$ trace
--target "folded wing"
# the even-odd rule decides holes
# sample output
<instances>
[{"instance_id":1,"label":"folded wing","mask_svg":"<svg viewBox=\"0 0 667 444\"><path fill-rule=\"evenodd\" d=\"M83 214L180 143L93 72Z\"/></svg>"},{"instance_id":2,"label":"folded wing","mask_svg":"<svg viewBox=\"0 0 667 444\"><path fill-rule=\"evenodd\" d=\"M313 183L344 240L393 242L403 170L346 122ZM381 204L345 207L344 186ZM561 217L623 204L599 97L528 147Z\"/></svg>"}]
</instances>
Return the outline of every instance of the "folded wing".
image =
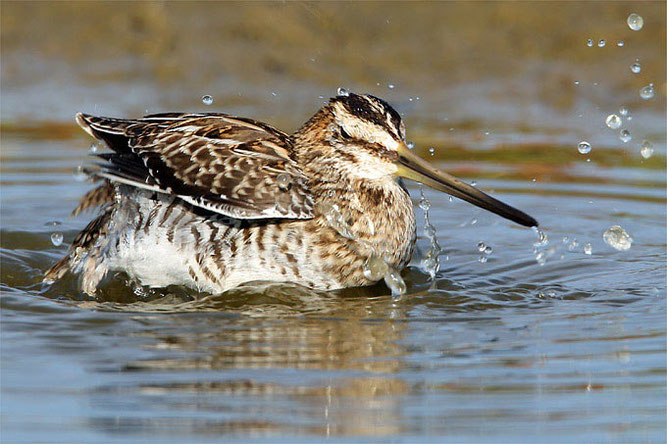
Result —
<instances>
[{"instance_id":1,"label":"folded wing","mask_svg":"<svg viewBox=\"0 0 667 444\"><path fill-rule=\"evenodd\" d=\"M106 161L95 174L109 180L163 193L175 195L196 206L237 219L307 219L313 217L313 200L308 188L308 180L291 156L292 143L288 135L268 125L248 119L220 114L190 114L168 113L151 115L135 120L117 119L77 114L77 121L81 127L94 137L105 142L113 152L97 155Z\"/></svg>"}]
</instances>

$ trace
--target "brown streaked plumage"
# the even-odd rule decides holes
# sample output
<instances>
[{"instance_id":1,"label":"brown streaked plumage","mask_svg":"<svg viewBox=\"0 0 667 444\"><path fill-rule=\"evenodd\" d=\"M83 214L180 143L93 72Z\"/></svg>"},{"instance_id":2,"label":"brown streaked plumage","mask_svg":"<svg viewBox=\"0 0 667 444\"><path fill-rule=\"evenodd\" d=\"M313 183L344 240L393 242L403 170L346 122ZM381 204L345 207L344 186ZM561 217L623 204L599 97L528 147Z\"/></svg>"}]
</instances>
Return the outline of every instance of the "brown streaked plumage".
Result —
<instances>
[{"instance_id":1,"label":"brown streaked plumage","mask_svg":"<svg viewBox=\"0 0 667 444\"><path fill-rule=\"evenodd\" d=\"M136 119L116 119L77 114L77 122L87 133L104 142L113 152L96 155L103 161L85 171L105 184L86 194L74 214L94 206L102 206L102 213L87 226L74 241L67 256L46 272L45 281L57 280L69 272L80 273L83 291L92 295L109 271L125 271L144 285L155 287L179 284L207 292L221 292L245 282L259 280L294 282L313 288L326 290L374 283L364 272L364 265L371 255L380 256L389 266L400 270L408 263L415 243L416 225L410 198L395 176L408 177L471 202L524 225L538 225L534 219L437 170L412 154L405 144L405 129L398 112L379 98L342 91L291 136L259 121L222 114L164 113Z\"/></svg>"}]
</instances>

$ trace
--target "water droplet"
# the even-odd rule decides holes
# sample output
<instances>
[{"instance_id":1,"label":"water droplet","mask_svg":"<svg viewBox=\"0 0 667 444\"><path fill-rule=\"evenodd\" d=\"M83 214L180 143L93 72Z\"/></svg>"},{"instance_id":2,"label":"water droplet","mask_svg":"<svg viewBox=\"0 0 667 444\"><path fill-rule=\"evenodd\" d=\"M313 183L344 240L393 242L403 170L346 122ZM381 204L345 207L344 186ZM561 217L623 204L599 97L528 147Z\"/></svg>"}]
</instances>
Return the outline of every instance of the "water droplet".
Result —
<instances>
[{"instance_id":1,"label":"water droplet","mask_svg":"<svg viewBox=\"0 0 667 444\"><path fill-rule=\"evenodd\" d=\"M449 202L453 202L453 197L451 196L449 196L448 200Z\"/></svg>"},{"instance_id":2,"label":"water droplet","mask_svg":"<svg viewBox=\"0 0 667 444\"><path fill-rule=\"evenodd\" d=\"M407 142L407 144L408 148L412 150L412 148L413 150L415 145L414 143L410 141L411 142Z\"/></svg>"},{"instance_id":3,"label":"water droplet","mask_svg":"<svg viewBox=\"0 0 667 444\"><path fill-rule=\"evenodd\" d=\"M337 96L347 97L350 95L349 91L344 88L340 87L337 90Z\"/></svg>"},{"instance_id":4,"label":"water droplet","mask_svg":"<svg viewBox=\"0 0 667 444\"><path fill-rule=\"evenodd\" d=\"M74 180L78 182L83 182L88 178L88 174L85 171L84 167L80 165L74 169L73 174Z\"/></svg>"},{"instance_id":5,"label":"water droplet","mask_svg":"<svg viewBox=\"0 0 667 444\"><path fill-rule=\"evenodd\" d=\"M587 161L585 162L590 163L591 161L591 159L589 158L585 160Z\"/></svg>"},{"instance_id":6,"label":"water droplet","mask_svg":"<svg viewBox=\"0 0 667 444\"><path fill-rule=\"evenodd\" d=\"M540 266L544 266L546 264L547 260L546 253L542 251L543 252L538 252L535 257L536 261Z\"/></svg>"},{"instance_id":7,"label":"water droplet","mask_svg":"<svg viewBox=\"0 0 667 444\"><path fill-rule=\"evenodd\" d=\"M578 149L579 153L584 154L588 154L591 150L592 148L590 144L586 141L581 141L578 145Z\"/></svg>"},{"instance_id":8,"label":"water droplet","mask_svg":"<svg viewBox=\"0 0 667 444\"><path fill-rule=\"evenodd\" d=\"M629 113L629 111L627 107L625 106L621 106L619 109L619 114L622 116L627 116Z\"/></svg>"},{"instance_id":9,"label":"water droplet","mask_svg":"<svg viewBox=\"0 0 667 444\"><path fill-rule=\"evenodd\" d=\"M478 220L475 218L474 218L470 221L470 225L474 225L476 224Z\"/></svg>"},{"instance_id":10,"label":"water droplet","mask_svg":"<svg viewBox=\"0 0 667 444\"><path fill-rule=\"evenodd\" d=\"M586 43L586 44L588 47L592 47L594 44L594 40L589 38Z\"/></svg>"},{"instance_id":11,"label":"water droplet","mask_svg":"<svg viewBox=\"0 0 667 444\"><path fill-rule=\"evenodd\" d=\"M395 85L393 84L388 84L388 88L390 89L394 89L395 87Z\"/></svg>"},{"instance_id":12,"label":"water droplet","mask_svg":"<svg viewBox=\"0 0 667 444\"><path fill-rule=\"evenodd\" d=\"M568 236L564 236L562 239L562 243L565 244L567 244L569 240L569 237Z\"/></svg>"},{"instance_id":13,"label":"water droplet","mask_svg":"<svg viewBox=\"0 0 667 444\"><path fill-rule=\"evenodd\" d=\"M419 202L419 206L423 211L427 211L431 208L431 204L430 201L422 194L422 195Z\"/></svg>"},{"instance_id":14,"label":"water droplet","mask_svg":"<svg viewBox=\"0 0 667 444\"><path fill-rule=\"evenodd\" d=\"M204 95L202 98L202 102L206 105L212 105L213 101L213 97L210 95Z\"/></svg>"},{"instance_id":15,"label":"water droplet","mask_svg":"<svg viewBox=\"0 0 667 444\"><path fill-rule=\"evenodd\" d=\"M531 182L536 183L536 178L533 178L532 180L531 178Z\"/></svg>"},{"instance_id":16,"label":"water droplet","mask_svg":"<svg viewBox=\"0 0 667 444\"><path fill-rule=\"evenodd\" d=\"M335 190L330 190L327 192L327 196L330 197L334 197L335 195Z\"/></svg>"},{"instance_id":17,"label":"water droplet","mask_svg":"<svg viewBox=\"0 0 667 444\"><path fill-rule=\"evenodd\" d=\"M470 185L472 186L476 186L477 185L476 181L472 180L474 181L471 181Z\"/></svg>"},{"instance_id":18,"label":"water droplet","mask_svg":"<svg viewBox=\"0 0 667 444\"><path fill-rule=\"evenodd\" d=\"M622 41L618 41L617 46L619 47L623 47L624 45L624 41L620 40Z\"/></svg>"},{"instance_id":19,"label":"water droplet","mask_svg":"<svg viewBox=\"0 0 667 444\"><path fill-rule=\"evenodd\" d=\"M627 129L623 129L620 133L619 137L622 142L626 143L632 139L632 138L629 131Z\"/></svg>"},{"instance_id":20,"label":"water droplet","mask_svg":"<svg viewBox=\"0 0 667 444\"><path fill-rule=\"evenodd\" d=\"M381 257L374 253L372 253L365 263L363 270L364 275L368 280L376 281L384 277L388 270L388 266L386 262Z\"/></svg>"},{"instance_id":21,"label":"water droplet","mask_svg":"<svg viewBox=\"0 0 667 444\"><path fill-rule=\"evenodd\" d=\"M486 246L485 250L484 248L484 253L488 255L492 254L493 250L494 249L490 246Z\"/></svg>"},{"instance_id":22,"label":"water droplet","mask_svg":"<svg viewBox=\"0 0 667 444\"><path fill-rule=\"evenodd\" d=\"M485 131L484 134L484 136L489 136L490 135L490 131Z\"/></svg>"},{"instance_id":23,"label":"water droplet","mask_svg":"<svg viewBox=\"0 0 667 444\"><path fill-rule=\"evenodd\" d=\"M650 141L646 140L643 140L641 146L640 154L644 159L648 159L653 155L654 151L653 145Z\"/></svg>"},{"instance_id":24,"label":"water droplet","mask_svg":"<svg viewBox=\"0 0 667 444\"><path fill-rule=\"evenodd\" d=\"M614 225L605 231L603 235L603 239L605 243L619 251L624 251L630 249L633 241L632 237L619 225Z\"/></svg>"},{"instance_id":25,"label":"water droplet","mask_svg":"<svg viewBox=\"0 0 667 444\"><path fill-rule=\"evenodd\" d=\"M94 142L90 144L89 151L92 154L94 154L98 152L99 148L98 144Z\"/></svg>"},{"instance_id":26,"label":"water droplet","mask_svg":"<svg viewBox=\"0 0 667 444\"><path fill-rule=\"evenodd\" d=\"M591 243L586 243L584 246L584 254L588 255L592 255L592 247Z\"/></svg>"},{"instance_id":27,"label":"water droplet","mask_svg":"<svg viewBox=\"0 0 667 444\"><path fill-rule=\"evenodd\" d=\"M627 23L631 30L636 31L637 31L641 30L644 24L644 22L643 18L639 15L635 13L631 13L628 17L627 19Z\"/></svg>"},{"instance_id":28,"label":"water droplet","mask_svg":"<svg viewBox=\"0 0 667 444\"><path fill-rule=\"evenodd\" d=\"M486 245L485 243L480 241L477 245L478 251L482 252L486 249Z\"/></svg>"},{"instance_id":29,"label":"water droplet","mask_svg":"<svg viewBox=\"0 0 667 444\"><path fill-rule=\"evenodd\" d=\"M429 147L429 154L430 152L431 156L434 156L435 150L435 148L433 147Z\"/></svg>"},{"instance_id":30,"label":"water droplet","mask_svg":"<svg viewBox=\"0 0 667 444\"><path fill-rule=\"evenodd\" d=\"M482 263L486 263L488 259L487 256L483 255L482 255L478 258L478 262Z\"/></svg>"},{"instance_id":31,"label":"water droplet","mask_svg":"<svg viewBox=\"0 0 667 444\"><path fill-rule=\"evenodd\" d=\"M533 243L534 248L535 247L539 247L546 246L548 243L548 235L541 230L534 227L533 228L534 232L535 231L537 237L537 241Z\"/></svg>"},{"instance_id":32,"label":"water droplet","mask_svg":"<svg viewBox=\"0 0 667 444\"><path fill-rule=\"evenodd\" d=\"M405 294L407 290L406 285L399 272L393 268L389 268L389 269L384 276L384 280L387 286L391 289L393 298L397 298Z\"/></svg>"},{"instance_id":33,"label":"water droplet","mask_svg":"<svg viewBox=\"0 0 667 444\"><path fill-rule=\"evenodd\" d=\"M354 239L355 237L349 225L340 211L338 206L327 201L321 201L318 205L318 209L321 214L324 215L329 225L342 236L348 239Z\"/></svg>"},{"instance_id":34,"label":"water droplet","mask_svg":"<svg viewBox=\"0 0 667 444\"><path fill-rule=\"evenodd\" d=\"M604 39L600 39L598 42L598 47L603 47L607 44L606 43Z\"/></svg>"},{"instance_id":35,"label":"water droplet","mask_svg":"<svg viewBox=\"0 0 667 444\"><path fill-rule=\"evenodd\" d=\"M51 241L54 246L59 246L62 244L63 240L63 234L59 232L55 232L51 234Z\"/></svg>"},{"instance_id":36,"label":"water droplet","mask_svg":"<svg viewBox=\"0 0 667 444\"><path fill-rule=\"evenodd\" d=\"M49 221L44 224L45 226L50 227L60 226L62 223L59 221Z\"/></svg>"},{"instance_id":37,"label":"water droplet","mask_svg":"<svg viewBox=\"0 0 667 444\"><path fill-rule=\"evenodd\" d=\"M574 251L578 246L579 245L577 239L575 238L570 243L567 248L568 248L568 251Z\"/></svg>"},{"instance_id":38,"label":"water droplet","mask_svg":"<svg viewBox=\"0 0 667 444\"><path fill-rule=\"evenodd\" d=\"M641 67L640 63L636 62L635 62L630 65L630 68L633 73L640 73L641 71Z\"/></svg>"},{"instance_id":39,"label":"water droplet","mask_svg":"<svg viewBox=\"0 0 667 444\"><path fill-rule=\"evenodd\" d=\"M618 115L614 114L610 114L609 117L608 115L605 122L608 127L615 130L616 129L620 128L622 121L620 117Z\"/></svg>"},{"instance_id":40,"label":"water droplet","mask_svg":"<svg viewBox=\"0 0 667 444\"><path fill-rule=\"evenodd\" d=\"M277 96L277 93L275 92L271 92L271 95L275 97Z\"/></svg>"},{"instance_id":41,"label":"water droplet","mask_svg":"<svg viewBox=\"0 0 667 444\"><path fill-rule=\"evenodd\" d=\"M575 86L576 85L579 85L581 83L578 81L574 81Z\"/></svg>"},{"instance_id":42,"label":"water droplet","mask_svg":"<svg viewBox=\"0 0 667 444\"><path fill-rule=\"evenodd\" d=\"M654 86L652 83L640 89L640 97L645 100L648 100L654 97L655 92L654 90Z\"/></svg>"},{"instance_id":43,"label":"water droplet","mask_svg":"<svg viewBox=\"0 0 667 444\"><path fill-rule=\"evenodd\" d=\"M290 176L286 173L281 173L276 177L276 181L278 185L278 186L281 190L286 191L290 189L292 184Z\"/></svg>"}]
</instances>

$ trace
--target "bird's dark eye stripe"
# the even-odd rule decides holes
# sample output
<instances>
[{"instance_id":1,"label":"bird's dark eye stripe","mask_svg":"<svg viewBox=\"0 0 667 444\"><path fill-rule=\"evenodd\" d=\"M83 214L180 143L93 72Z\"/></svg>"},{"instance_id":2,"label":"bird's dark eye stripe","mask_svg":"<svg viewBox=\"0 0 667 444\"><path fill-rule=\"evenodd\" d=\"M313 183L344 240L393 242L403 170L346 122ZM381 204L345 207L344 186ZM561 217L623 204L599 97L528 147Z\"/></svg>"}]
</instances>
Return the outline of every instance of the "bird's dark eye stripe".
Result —
<instances>
[{"instance_id":1,"label":"bird's dark eye stripe","mask_svg":"<svg viewBox=\"0 0 667 444\"><path fill-rule=\"evenodd\" d=\"M346 140L350 139L351 137L344 129L341 125L339 128L340 132L342 138Z\"/></svg>"}]
</instances>

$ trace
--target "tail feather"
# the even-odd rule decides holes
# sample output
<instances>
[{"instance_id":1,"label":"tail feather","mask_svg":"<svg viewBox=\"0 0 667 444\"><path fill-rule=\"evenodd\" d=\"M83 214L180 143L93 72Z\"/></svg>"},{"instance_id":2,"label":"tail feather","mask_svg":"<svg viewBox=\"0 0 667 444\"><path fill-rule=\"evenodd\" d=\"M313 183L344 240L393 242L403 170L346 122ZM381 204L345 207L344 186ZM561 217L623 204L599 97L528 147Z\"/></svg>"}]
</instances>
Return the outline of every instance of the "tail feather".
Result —
<instances>
[{"instance_id":1,"label":"tail feather","mask_svg":"<svg viewBox=\"0 0 667 444\"><path fill-rule=\"evenodd\" d=\"M93 252L96 241L106 235L113 208L113 206L107 206L101 215L94 219L76 236L71 245L67 255L60 260L45 272L43 282L51 283L63 277L67 272L71 271L77 267L84 256L90 256Z\"/></svg>"},{"instance_id":2,"label":"tail feather","mask_svg":"<svg viewBox=\"0 0 667 444\"><path fill-rule=\"evenodd\" d=\"M100 207L113 202L115 193L114 188L110 181L105 180L104 184L89 191L81 198L78 206L74 209L70 215L72 218L89 209L96 207Z\"/></svg>"}]
</instances>

